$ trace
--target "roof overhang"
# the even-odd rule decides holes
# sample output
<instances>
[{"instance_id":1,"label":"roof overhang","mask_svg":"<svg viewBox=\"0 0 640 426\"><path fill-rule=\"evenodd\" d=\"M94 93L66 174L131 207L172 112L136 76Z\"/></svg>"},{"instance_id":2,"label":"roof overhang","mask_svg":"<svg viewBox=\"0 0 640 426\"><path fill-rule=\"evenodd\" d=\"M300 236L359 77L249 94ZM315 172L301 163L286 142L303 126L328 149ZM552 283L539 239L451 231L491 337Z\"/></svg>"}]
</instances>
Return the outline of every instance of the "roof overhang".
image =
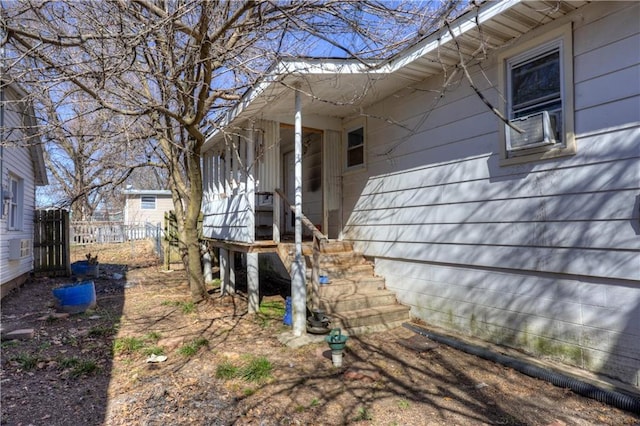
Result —
<instances>
[{"instance_id":1,"label":"roof overhang","mask_svg":"<svg viewBox=\"0 0 640 426\"><path fill-rule=\"evenodd\" d=\"M365 63L351 59L308 59L284 60L272 69L254 88L250 89L227 115L216 124L215 128L207 137L203 151L208 149L223 139L224 134L247 120L268 119L292 123L295 91L300 91L304 116L315 115L342 119L358 115L362 109L397 92L403 88L441 73L448 67L456 66L460 61L460 52L466 59L481 51L489 51L506 45L511 41L535 28L560 18L589 2L587 1L545 1L503 0L487 2L467 12L451 23L442 27L425 38L387 61L375 63Z\"/></svg>"},{"instance_id":2,"label":"roof overhang","mask_svg":"<svg viewBox=\"0 0 640 426\"><path fill-rule=\"evenodd\" d=\"M12 81L3 79L0 83L2 91L13 92L13 96L23 103L22 110L24 123L28 137L26 145L33 165L34 182L36 186L44 186L49 185L44 158L44 154L41 140L37 133L37 124L32 103L27 100L27 93L23 87Z\"/></svg>"},{"instance_id":3,"label":"roof overhang","mask_svg":"<svg viewBox=\"0 0 640 426\"><path fill-rule=\"evenodd\" d=\"M122 194L127 195L159 195L170 196L172 191L168 190L140 190L128 189L122 191Z\"/></svg>"}]
</instances>

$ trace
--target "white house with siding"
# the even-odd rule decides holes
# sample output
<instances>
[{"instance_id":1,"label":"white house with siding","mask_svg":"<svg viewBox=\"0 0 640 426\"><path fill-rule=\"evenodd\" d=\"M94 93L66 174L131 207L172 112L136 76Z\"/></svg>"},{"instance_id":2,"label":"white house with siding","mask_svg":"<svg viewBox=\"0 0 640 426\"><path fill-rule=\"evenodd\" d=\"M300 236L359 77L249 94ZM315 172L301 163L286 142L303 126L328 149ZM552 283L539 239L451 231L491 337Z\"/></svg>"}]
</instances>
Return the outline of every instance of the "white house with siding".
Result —
<instances>
[{"instance_id":1,"label":"white house with siding","mask_svg":"<svg viewBox=\"0 0 640 426\"><path fill-rule=\"evenodd\" d=\"M146 224L159 225L163 224L165 213L173 210L173 203L170 190L150 190L128 189L123 191L125 197L124 220L124 225L142 225Z\"/></svg>"},{"instance_id":2,"label":"white house with siding","mask_svg":"<svg viewBox=\"0 0 640 426\"><path fill-rule=\"evenodd\" d=\"M328 238L347 241L374 262L376 272L415 318L442 329L463 333L576 366L640 388L640 2L534 1L507 0L483 3L390 60L369 67L352 60L305 59L283 61L233 109L207 141L204 159L204 234L226 250L251 252L265 246L256 229L269 224L268 243L278 245L283 235L293 231L289 209L283 208L275 189L281 189Z\"/></svg>"},{"instance_id":3,"label":"white house with siding","mask_svg":"<svg viewBox=\"0 0 640 426\"><path fill-rule=\"evenodd\" d=\"M48 184L41 143L35 133L35 118L32 106L25 100L26 94L18 85L2 82L0 89L0 190L1 194L0 217L0 288L2 298L12 289L24 283L33 268L33 248L35 197L36 187Z\"/></svg>"}]
</instances>

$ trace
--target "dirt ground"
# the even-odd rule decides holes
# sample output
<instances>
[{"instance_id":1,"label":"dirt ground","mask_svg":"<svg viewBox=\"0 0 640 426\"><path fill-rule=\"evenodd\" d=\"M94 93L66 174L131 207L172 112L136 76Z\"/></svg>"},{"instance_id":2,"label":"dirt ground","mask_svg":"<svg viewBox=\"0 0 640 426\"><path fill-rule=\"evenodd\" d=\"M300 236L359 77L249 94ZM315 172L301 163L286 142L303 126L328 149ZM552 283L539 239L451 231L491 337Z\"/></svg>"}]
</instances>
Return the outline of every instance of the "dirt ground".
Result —
<instances>
[{"instance_id":1,"label":"dirt ground","mask_svg":"<svg viewBox=\"0 0 640 426\"><path fill-rule=\"evenodd\" d=\"M326 343L311 344L294 350L280 343L277 336L290 329L282 324L282 289L264 282L261 313L247 316L244 296L220 298L212 286L213 304L191 304L183 271L164 272L155 258L149 244L85 247L74 250L74 260L83 259L86 253L98 254L102 273L96 280L97 308L67 317L54 317L52 288L69 283L69 279L36 278L2 300L2 329L34 328L32 339L3 341L0 380L2 425L296 425L340 425L344 424L397 425L639 425L638 417L443 345L431 350L413 349L398 343L417 336L405 328L349 338L342 368L333 367Z\"/></svg>"}]
</instances>

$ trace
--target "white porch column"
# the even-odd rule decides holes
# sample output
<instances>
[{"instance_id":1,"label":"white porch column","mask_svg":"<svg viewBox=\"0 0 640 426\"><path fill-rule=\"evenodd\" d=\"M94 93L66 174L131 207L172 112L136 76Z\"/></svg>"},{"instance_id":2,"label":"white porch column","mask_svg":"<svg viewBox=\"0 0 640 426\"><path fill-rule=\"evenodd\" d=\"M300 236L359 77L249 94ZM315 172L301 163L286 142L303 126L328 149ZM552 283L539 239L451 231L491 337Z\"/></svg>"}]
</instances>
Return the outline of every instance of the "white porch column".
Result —
<instances>
[{"instance_id":1,"label":"white porch column","mask_svg":"<svg viewBox=\"0 0 640 426\"><path fill-rule=\"evenodd\" d=\"M217 193L218 200L224 192L224 172L223 161L221 156L223 152L218 152L215 162L215 189Z\"/></svg>"},{"instance_id":2,"label":"white porch column","mask_svg":"<svg viewBox=\"0 0 640 426\"><path fill-rule=\"evenodd\" d=\"M255 141L256 131L251 130L247 138L244 163L245 165L245 169L244 176L246 179L245 185L249 211L247 221L247 228L249 242L255 242L255 226L256 222L255 215L255 172L257 168L255 166Z\"/></svg>"},{"instance_id":3,"label":"white porch column","mask_svg":"<svg viewBox=\"0 0 640 426\"><path fill-rule=\"evenodd\" d=\"M302 209L302 117L300 92L296 89L295 98L295 148L294 152L295 164L295 259L291 270L293 331L294 336L300 336L306 333L306 295L305 272L305 265L302 253L302 223L301 219Z\"/></svg>"},{"instance_id":4,"label":"white porch column","mask_svg":"<svg viewBox=\"0 0 640 426\"><path fill-rule=\"evenodd\" d=\"M223 182L224 191L222 191L228 195L231 195L233 190L232 181L232 157L233 153L231 149L231 142L227 139L225 139L225 148L223 164L224 169Z\"/></svg>"},{"instance_id":5,"label":"white porch column","mask_svg":"<svg viewBox=\"0 0 640 426\"><path fill-rule=\"evenodd\" d=\"M238 192L241 180L240 176L240 168L239 166L241 158L242 137L235 137L231 142L231 174L232 178L231 180L232 190L236 193Z\"/></svg>"},{"instance_id":6,"label":"white porch column","mask_svg":"<svg viewBox=\"0 0 640 426\"><path fill-rule=\"evenodd\" d=\"M249 212L248 213L247 227L248 237L251 242L255 242L255 177L257 168L255 166L255 141L256 133L253 129L249 134L247 139L245 164L246 172L246 195L248 199ZM248 297L248 313L256 313L259 309L259 266L257 253L247 253L247 275Z\"/></svg>"}]
</instances>

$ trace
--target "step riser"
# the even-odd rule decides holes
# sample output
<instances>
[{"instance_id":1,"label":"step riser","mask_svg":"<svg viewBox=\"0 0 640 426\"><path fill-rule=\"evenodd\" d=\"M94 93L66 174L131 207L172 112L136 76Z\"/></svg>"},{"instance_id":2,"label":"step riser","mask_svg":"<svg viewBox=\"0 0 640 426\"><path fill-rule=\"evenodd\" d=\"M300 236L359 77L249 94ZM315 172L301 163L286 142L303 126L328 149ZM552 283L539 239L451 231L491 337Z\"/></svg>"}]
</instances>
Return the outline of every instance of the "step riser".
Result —
<instances>
[{"instance_id":1,"label":"step riser","mask_svg":"<svg viewBox=\"0 0 640 426\"><path fill-rule=\"evenodd\" d=\"M340 253L349 252L353 251L353 246L351 243L343 242L334 241L326 243L321 243L320 248L321 253Z\"/></svg>"},{"instance_id":2,"label":"step riser","mask_svg":"<svg viewBox=\"0 0 640 426\"><path fill-rule=\"evenodd\" d=\"M385 314L372 315L364 317L351 318L345 319L337 317L332 317L331 328L339 328L347 330L352 328L361 327L372 326L380 324L388 324L400 321L409 321L409 316L408 309L402 311L385 313Z\"/></svg>"},{"instance_id":3,"label":"step riser","mask_svg":"<svg viewBox=\"0 0 640 426\"><path fill-rule=\"evenodd\" d=\"M363 297L355 300L321 300L320 303L321 308L328 314L352 311L357 310L392 305L396 303L396 298L392 293L387 295Z\"/></svg>"},{"instance_id":4,"label":"step riser","mask_svg":"<svg viewBox=\"0 0 640 426\"><path fill-rule=\"evenodd\" d=\"M319 263L319 275L327 275L331 283L318 286L319 306L332 319L331 328L340 328L352 335L384 330L400 326L404 322L409 320L409 308L398 304L394 293L385 290L385 278L376 277L373 265L359 253L354 253L352 243L330 241L321 244ZM311 280L313 261L313 249L311 243L304 243L303 252L306 270L308 296L311 291ZM291 244L279 246L279 254L284 264L290 267L295 257L295 246Z\"/></svg>"},{"instance_id":5,"label":"step riser","mask_svg":"<svg viewBox=\"0 0 640 426\"><path fill-rule=\"evenodd\" d=\"M366 262L361 255L352 252L339 255L321 254L319 259L320 267L330 267L334 266L339 267L350 267L350 266L366 264ZM307 261L312 262L312 257L309 257Z\"/></svg>"},{"instance_id":6,"label":"step riser","mask_svg":"<svg viewBox=\"0 0 640 426\"><path fill-rule=\"evenodd\" d=\"M319 297L326 299L335 300L341 296L352 295L365 292L384 289L384 281L363 281L361 282L356 282L341 284L320 285L318 291Z\"/></svg>"},{"instance_id":7,"label":"step riser","mask_svg":"<svg viewBox=\"0 0 640 426\"><path fill-rule=\"evenodd\" d=\"M374 270L372 266L365 264L356 265L347 269L342 268L338 267L323 267L319 268L320 275L327 275L330 279L349 278L353 276L368 276L370 277L374 275Z\"/></svg>"}]
</instances>

